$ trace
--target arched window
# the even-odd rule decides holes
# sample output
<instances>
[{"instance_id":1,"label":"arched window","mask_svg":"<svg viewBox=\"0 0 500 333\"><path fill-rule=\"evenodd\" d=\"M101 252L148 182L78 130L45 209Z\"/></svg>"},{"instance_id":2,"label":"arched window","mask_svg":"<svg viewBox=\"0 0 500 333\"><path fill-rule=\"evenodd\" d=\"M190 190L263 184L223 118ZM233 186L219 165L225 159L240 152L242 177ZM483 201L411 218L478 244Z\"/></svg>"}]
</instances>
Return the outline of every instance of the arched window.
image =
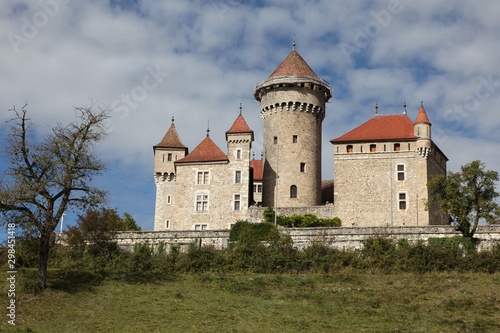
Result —
<instances>
[{"instance_id":1,"label":"arched window","mask_svg":"<svg viewBox=\"0 0 500 333\"><path fill-rule=\"evenodd\" d=\"M296 185L292 185L290 188L290 198L297 198L297 187Z\"/></svg>"}]
</instances>

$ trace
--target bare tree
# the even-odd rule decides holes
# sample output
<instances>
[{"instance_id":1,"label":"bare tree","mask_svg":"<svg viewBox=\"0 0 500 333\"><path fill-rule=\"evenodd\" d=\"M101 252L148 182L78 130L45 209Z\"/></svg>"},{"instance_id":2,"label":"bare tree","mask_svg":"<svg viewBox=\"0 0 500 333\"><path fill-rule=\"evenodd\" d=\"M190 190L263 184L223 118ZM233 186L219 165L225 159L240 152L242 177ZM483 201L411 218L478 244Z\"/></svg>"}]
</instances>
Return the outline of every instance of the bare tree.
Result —
<instances>
[{"instance_id":1,"label":"bare tree","mask_svg":"<svg viewBox=\"0 0 500 333\"><path fill-rule=\"evenodd\" d=\"M80 209L103 203L106 193L90 185L93 177L105 171L105 165L93 152L93 146L103 140L106 135L105 123L109 116L108 111L96 108L94 103L89 107L75 107L76 120L66 125L57 124L50 132L38 139L31 128L32 122L27 116L27 103L21 110L11 109L15 116L10 121L10 131L6 146L6 154L10 161L11 165L0 179L0 212L6 217L3 222L16 223L18 228L34 231L40 239L39 256L38 285L41 290L46 288L48 256L54 231L64 212L71 207Z\"/></svg>"}]
</instances>

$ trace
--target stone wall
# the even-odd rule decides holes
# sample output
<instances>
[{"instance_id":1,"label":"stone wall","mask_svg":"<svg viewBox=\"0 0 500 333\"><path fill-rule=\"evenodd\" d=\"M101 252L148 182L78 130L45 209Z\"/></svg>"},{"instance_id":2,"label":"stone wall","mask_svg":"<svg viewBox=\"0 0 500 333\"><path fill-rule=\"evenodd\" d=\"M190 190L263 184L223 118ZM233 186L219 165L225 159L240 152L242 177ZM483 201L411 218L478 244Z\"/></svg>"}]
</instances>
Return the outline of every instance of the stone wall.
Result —
<instances>
[{"instance_id":1,"label":"stone wall","mask_svg":"<svg viewBox=\"0 0 500 333\"><path fill-rule=\"evenodd\" d=\"M361 248L364 240L377 235L385 235L394 239L406 239L410 241L426 241L430 238L447 238L461 235L450 226L408 226L391 228L377 227L351 227L329 228L298 228L284 229L291 237L295 247L300 249L315 243L327 245L339 249L356 249ZM116 232L115 239L121 248L132 251L135 243L144 243L154 245L164 242L168 249L173 245L177 245L184 249L190 244L194 243L198 246L212 246L219 249L227 247L229 235L229 230L206 230L204 231L151 231L129 232ZM475 237L481 239L480 250L489 248L500 241L500 225L478 226Z\"/></svg>"}]
</instances>

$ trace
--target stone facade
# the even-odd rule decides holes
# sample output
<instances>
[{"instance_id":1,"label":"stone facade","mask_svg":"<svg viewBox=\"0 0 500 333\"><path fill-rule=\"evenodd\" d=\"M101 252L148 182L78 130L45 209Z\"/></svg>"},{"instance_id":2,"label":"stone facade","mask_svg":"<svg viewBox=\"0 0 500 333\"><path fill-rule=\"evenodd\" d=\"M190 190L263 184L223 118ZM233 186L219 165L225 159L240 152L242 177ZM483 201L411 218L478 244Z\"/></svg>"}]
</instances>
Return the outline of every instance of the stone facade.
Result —
<instances>
[{"instance_id":1,"label":"stone facade","mask_svg":"<svg viewBox=\"0 0 500 333\"><path fill-rule=\"evenodd\" d=\"M226 134L227 155L218 148L208 135L191 153L182 143L173 123L162 141L154 147L156 192L155 231L168 230L190 230L227 229L238 220L261 221L263 209L253 207L276 207L279 215L306 214L310 213L322 218L340 217L344 227L439 225L448 223L435 205L426 210L428 196L427 183L436 175L446 174L446 157L432 141L431 124L422 105L414 124L408 117L405 106L402 115L380 117L377 106L375 117L352 131L332 141L334 157L333 205L331 205L332 180L328 182L330 196L322 201L321 159L322 123L331 94L331 85L317 76L294 49L271 76L255 85L254 98L260 102L260 114L263 121L263 154L261 160L250 159L254 133L247 125L241 113Z\"/></svg>"}]
</instances>

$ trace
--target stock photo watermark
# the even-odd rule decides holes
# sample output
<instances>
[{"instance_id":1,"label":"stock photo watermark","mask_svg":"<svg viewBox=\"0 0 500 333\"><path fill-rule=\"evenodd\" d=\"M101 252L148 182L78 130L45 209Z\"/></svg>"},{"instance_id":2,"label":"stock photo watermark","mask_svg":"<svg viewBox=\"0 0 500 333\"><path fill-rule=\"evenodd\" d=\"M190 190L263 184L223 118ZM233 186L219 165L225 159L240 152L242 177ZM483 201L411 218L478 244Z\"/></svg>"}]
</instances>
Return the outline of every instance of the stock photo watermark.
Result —
<instances>
[{"instance_id":1,"label":"stock photo watermark","mask_svg":"<svg viewBox=\"0 0 500 333\"><path fill-rule=\"evenodd\" d=\"M160 66L158 63L155 67L149 66L151 65L146 66L146 70L147 74L144 75L141 83L133 87L128 93L124 93L118 98L111 103L110 108L112 112L119 115L120 120L124 120L129 116L131 109L136 109L142 101L143 102L147 98L150 92L158 88L170 74L166 71L161 70ZM113 132L115 128L115 126L112 119L108 119L105 125L107 134Z\"/></svg>"},{"instance_id":2,"label":"stock photo watermark","mask_svg":"<svg viewBox=\"0 0 500 333\"><path fill-rule=\"evenodd\" d=\"M20 52L20 47L27 44L36 37L41 29L47 26L51 19L55 17L60 12L61 6L68 4L71 0L41 0L36 3L40 9L36 11L33 15L25 16L21 17L22 25L19 33L11 32L7 33L7 37L13 50L16 54Z\"/></svg>"},{"instance_id":3,"label":"stock photo watermark","mask_svg":"<svg viewBox=\"0 0 500 333\"><path fill-rule=\"evenodd\" d=\"M7 308L7 321L9 325L15 325L16 315L16 273L17 275L16 266L16 247L15 249L16 241L16 228L15 223L8 223L7 227L8 227L7 231L8 237L7 241L8 257L7 268L8 266L7 277L7 283L8 289L7 294L9 302Z\"/></svg>"},{"instance_id":4,"label":"stock photo watermark","mask_svg":"<svg viewBox=\"0 0 500 333\"><path fill-rule=\"evenodd\" d=\"M340 45L342 53L348 62L352 64L352 55L360 52L371 44L371 40L379 36L383 29L389 26L392 21L393 16L402 13L404 8L400 0L389 0L385 9L377 11L371 10L370 13L372 19L367 22L363 28L354 28L354 35L352 43L350 43L343 41ZM404 0L410 3L411 0Z\"/></svg>"}]
</instances>

